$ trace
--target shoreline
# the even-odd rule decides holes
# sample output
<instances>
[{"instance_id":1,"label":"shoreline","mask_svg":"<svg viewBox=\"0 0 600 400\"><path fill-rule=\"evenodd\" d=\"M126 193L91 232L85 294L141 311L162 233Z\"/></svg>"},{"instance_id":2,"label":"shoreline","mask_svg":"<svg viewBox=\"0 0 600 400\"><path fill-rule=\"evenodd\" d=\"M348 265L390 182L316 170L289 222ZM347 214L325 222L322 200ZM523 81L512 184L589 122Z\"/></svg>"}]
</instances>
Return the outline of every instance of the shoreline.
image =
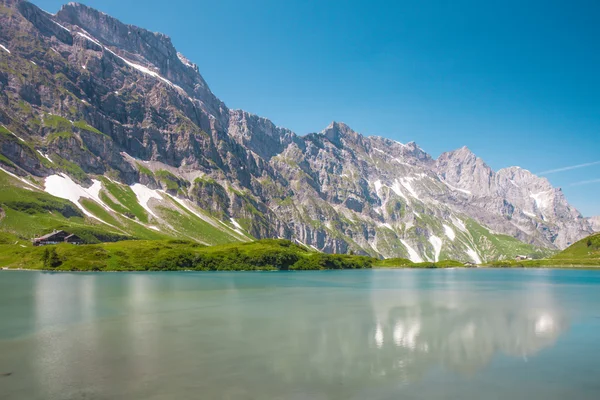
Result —
<instances>
[{"instance_id":1,"label":"shoreline","mask_svg":"<svg viewBox=\"0 0 600 400\"><path fill-rule=\"evenodd\" d=\"M23 248L0 244L0 269L5 270L35 270L51 272L67 271L76 272L197 271L264 271L350 269L425 269L484 268L586 269L591 270L600 269L600 258L585 248L586 254L580 252L565 254L560 257L522 261L508 260L482 262L479 266L450 259L434 262L423 262L415 263L403 258L378 259L370 256L320 253L310 251L289 241L276 239L265 239L242 244L236 243L211 246L201 246L187 241L165 240L148 240L113 242L90 245L75 246L64 244L54 246Z\"/></svg>"},{"instance_id":2,"label":"shoreline","mask_svg":"<svg viewBox=\"0 0 600 400\"><path fill-rule=\"evenodd\" d=\"M562 266L526 266L504 267L485 266L469 267L409 267L405 266L391 267L378 267L355 269L351 270L453 270L457 269L464 270L562 270L600 270L600 265L596 266L584 265L564 265ZM76 270L66 270L19 268L14 268L2 267L0 271L44 272L55 273L137 273L160 272L206 272L210 273L217 272L290 272L321 271L346 271L350 269L296 270L206 270L208 271L191 269L183 270L164 270L160 271L144 270L100 270L96 271Z\"/></svg>"}]
</instances>

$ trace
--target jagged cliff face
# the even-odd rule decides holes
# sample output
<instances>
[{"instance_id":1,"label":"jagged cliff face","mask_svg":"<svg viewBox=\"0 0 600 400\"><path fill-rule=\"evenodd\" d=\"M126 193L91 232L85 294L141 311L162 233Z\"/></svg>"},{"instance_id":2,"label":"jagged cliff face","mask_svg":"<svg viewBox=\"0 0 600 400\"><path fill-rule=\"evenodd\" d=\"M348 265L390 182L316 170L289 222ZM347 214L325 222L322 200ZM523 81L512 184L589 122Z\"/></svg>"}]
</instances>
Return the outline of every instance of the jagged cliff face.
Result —
<instances>
[{"instance_id":1,"label":"jagged cliff face","mask_svg":"<svg viewBox=\"0 0 600 400\"><path fill-rule=\"evenodd\" d=\"M478 213L477 208L482 208L481 215L489 214L503 217L498 222L486 221L487 225L498 231L526 240L526 234L531 233L545 243L551 243L559 248L563 248L573 243L576 237L580 237L583 232L587 234L590 228L579 212L568 204L560 188L553 188L547 179L538 177L526 170L516 167L507 168L494 172L479 158L473 155L468 149L464 148L453 152L442 154L437 161L437 172L449 184L468 195L469 201L464 203L465 210L475 207L470 213Z\"/></svg>"},{"instance_id":2,"label":"jagged cliff face","mask_svg":"<svg viewBox=\"0 0 600 400\"><path fill-rule=\"evenodd\" d=\"M17 175L30 175L40 180L64 172L86 187L95 176L105 175L122 185L142 185L147 190L158 190L195 203L202 211L248 236L289 238L327 252L356 252L388 257L401 256L417 261L453 258L478 262L534 250L515 239L533 246L560 249L592 232L590 222L582 217L548 181L516 167L495 172L466 148L447 153L434 160L414 143L403 144L379 137L365 137L341 123L333 123L321 132L302 137L265 119L240 110L230 110L212 93L195 65L177 52L167 36L121 23L112 17L82 5L70 3L53 16L26 2L4 0L0 17L0 83L0 121L10 133L0 136L0 151L5 161L1 168ZM161 200L157 197L146 204L159 227L173 225L158 210Z\"/></svg>"}]
</instances>

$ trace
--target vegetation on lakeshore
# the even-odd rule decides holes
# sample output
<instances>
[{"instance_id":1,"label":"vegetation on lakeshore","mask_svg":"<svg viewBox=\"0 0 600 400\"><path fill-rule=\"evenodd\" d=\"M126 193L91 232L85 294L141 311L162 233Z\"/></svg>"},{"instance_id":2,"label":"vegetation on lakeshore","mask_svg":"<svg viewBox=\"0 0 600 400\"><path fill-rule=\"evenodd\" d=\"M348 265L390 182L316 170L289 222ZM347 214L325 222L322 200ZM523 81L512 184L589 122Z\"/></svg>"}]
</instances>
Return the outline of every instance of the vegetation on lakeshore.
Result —
<instances>
[{"instance_id":1,"label":"vegetation on lakeshore","mask_svg":"<svg viewBox=\"0 0 600 400\"><path fill-rule=\"evenodd\" d=\"M466 267L467 265L458 261L452 260L443 260L436 262L424 262L416 263L404 258L392 258L388 259L378 260L374 262L373 267L380 268L429 268L433 269L438 268L445 268Z\"/></svg>"},{"instance_id":2,"label":"vegetation on lakeshore","mask_svg":"<svg viewBox=\"0 0 600 400\"><path fill-rule=\"evenodd\" d=\"M268 239L245 243L236 243L211 246L205 246L192 241L180 240L133 240L76 246L68 244L39 247L26 246L12 242L13 236L5 235L0 238L0 267L64 271L166 271L189 270L201 271L272 270L314 270L380 268L419 268L428 269L462 267L471 266L454 260L415 263L403 258L379 260L365 256L327 254L316 252L286 240L278 239ZM552 258L540 260L511 261L490 262L489 267L600 267L600 235L595 235L577 243Z\"/></svg>"},{"instance_id":3,"label":"vegetation on lakeshore","mask_svg":"<svg viewBox=\"0 0 600 400\"><path fill-rule=\"evenodd\" d=\"M520 261L506 260L489 263L489 267L512 268L525 267L530 268L559 267L563 268L574 267L600 268L600 234L594 234L575 243L563 251L549 258L537 260L524 260Z\"/></svg>"},{"instance_id":4,"label":"vegetation on lakeshore","mask_svg":"<svg viewBox=\"0 0 600 400\"><path fill-rule=\"evenodd\" d=\"M165 271L188 270L207 271L248 270L311 270L371 268L374 261L371 257L343 255L332 255L313 252L286 240L274 239L268 239L248 243L219 245L207 247L194 242L180 240L126 241L78 246L66 244L38 247L24 247L6 244L0 245L0 267L39 269L62 271Z\"/></svg>"}]
</instances>

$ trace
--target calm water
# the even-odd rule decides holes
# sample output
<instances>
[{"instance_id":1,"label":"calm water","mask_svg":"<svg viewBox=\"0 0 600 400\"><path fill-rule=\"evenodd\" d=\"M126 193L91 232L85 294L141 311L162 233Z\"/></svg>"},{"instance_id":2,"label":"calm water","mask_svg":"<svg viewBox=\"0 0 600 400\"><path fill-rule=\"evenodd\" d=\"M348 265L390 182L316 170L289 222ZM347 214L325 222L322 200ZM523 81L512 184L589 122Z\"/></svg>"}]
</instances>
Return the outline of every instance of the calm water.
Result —
<instances>
[{"instance_id":1,"label":"calm water","mask_svg":"<svg viewBox=\"0 0 600 400\"><path fill-rule=\"evenodd\" d=\"M0 374L12 374L0 377L0 399L430 399L441 398L482 399L600 399L600 272L555 270L376 270L284 273L140 273L58 274L14 271L0 273Z\"/></svg>"}]
</instances>

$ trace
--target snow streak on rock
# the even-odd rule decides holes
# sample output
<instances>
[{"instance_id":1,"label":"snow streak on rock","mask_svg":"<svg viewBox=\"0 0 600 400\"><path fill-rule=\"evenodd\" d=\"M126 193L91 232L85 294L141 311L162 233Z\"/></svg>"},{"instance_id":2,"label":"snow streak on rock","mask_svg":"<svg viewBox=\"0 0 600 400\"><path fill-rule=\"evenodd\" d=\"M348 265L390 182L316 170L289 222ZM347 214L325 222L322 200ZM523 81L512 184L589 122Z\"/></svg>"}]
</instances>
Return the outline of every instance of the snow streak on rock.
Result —
<instances>
[{"instance_id":1,"label":"snow streak on rock","mask_svg":"<svg viewBox=\"0 0 600 400\"><path fill-rule=\"evenodd\" d=\"M417 262L418 263L423 262L423 260L419 254L403 239L400 239L401 242L407 250L409 255L409 259L413 262Z\"/></svg>"}]
</instances>

